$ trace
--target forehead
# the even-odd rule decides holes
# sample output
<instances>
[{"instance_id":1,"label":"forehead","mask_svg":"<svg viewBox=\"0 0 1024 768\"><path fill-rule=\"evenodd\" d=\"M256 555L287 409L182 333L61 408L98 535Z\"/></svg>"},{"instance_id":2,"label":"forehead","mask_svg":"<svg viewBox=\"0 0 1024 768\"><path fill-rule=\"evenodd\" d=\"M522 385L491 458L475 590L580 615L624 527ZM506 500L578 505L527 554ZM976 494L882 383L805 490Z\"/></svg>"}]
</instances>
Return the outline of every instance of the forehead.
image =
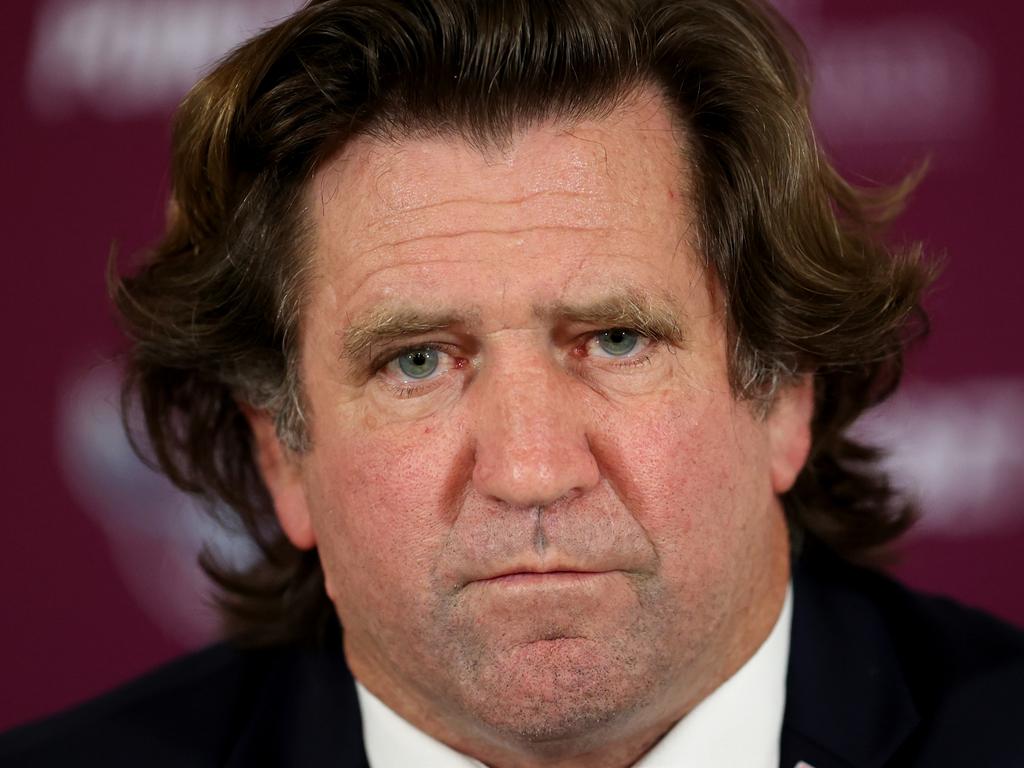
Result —
<instances>
[{"instance_id":1,"label":"forehead","mask_svg":"<svg viewBox=\"0 0 1024 768\"><path fill-rule=\"evenodd\" d=\"M367 303L381 302L413 285L423 288L483 287L498 281L506 292L515 282L530 291L566 288L567 271L597 265L613 283L632 273L631 288L660 281L659 292L664 292L664 269L680 248L693 251L693 224L688 198L689 181L685 138L662 99L651 93L637 93L599 117L567 125L552 121L528 129L503 146L485 150L454 137L357 138L318 172L310 184L308 206L315 230L314 273L330 283L337 299ZM533 296L534 302L563 296Z\"/></svg>"}]
</instances>

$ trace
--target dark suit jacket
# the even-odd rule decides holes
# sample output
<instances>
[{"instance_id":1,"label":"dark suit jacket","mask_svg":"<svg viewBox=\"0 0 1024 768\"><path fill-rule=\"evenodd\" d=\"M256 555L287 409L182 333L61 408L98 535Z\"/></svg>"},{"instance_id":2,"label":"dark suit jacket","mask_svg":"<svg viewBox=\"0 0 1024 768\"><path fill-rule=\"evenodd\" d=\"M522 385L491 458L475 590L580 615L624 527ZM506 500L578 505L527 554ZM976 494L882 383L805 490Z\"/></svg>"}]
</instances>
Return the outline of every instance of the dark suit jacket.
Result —
<instances>
[{"instance_id":1,"label":"dark suit jacket","mask_svg":"<svg viewBox=\"0 0 1024 768\"><path fill-rule=\"evenodd\" d=\"M915 766L921 768L1024 768L1024 634L946 600L915 595L882 576L844 564L813 545L807 548L794 568L794 615L780 766L792 768L801 760L816 768L862 768ZM336 637L323 651L293 647L253 651L219 645L173 663L140 680L70 712L0 737L0 767L95 766L119 768L294 766L304 768L366 766L357 698Z\"/></svg>"}]
</instances>

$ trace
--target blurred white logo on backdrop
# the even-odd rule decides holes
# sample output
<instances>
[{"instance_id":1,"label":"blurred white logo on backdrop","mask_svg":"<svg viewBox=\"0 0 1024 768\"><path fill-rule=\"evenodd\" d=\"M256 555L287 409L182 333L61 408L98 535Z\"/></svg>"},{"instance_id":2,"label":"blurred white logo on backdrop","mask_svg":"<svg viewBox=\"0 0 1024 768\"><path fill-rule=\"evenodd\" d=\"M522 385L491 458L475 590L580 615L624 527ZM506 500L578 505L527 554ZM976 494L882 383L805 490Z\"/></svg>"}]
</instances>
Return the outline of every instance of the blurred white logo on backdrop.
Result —
<instances>
[{"instance_id":1,"label":"blurred white logo on backdrop","mask_svg":"<svg viewBox=\"0 0 1024 768\"><path fill-rule=\"evenodd\" d=\"M162 112L176 104L204 71L234 47L263 28L293 12L300 4L300 0L49 0L37 17L28 76L29 95L36 112L47 117L61 117L82 106L111 118L124 118L152 112Z\"/></svg>"},{"instance_id":2,"label":"blurred white logo on backdrop","mask_svg":"<svg viewBox=\"0 0 1024 768\"><path fill-rule=\"evenodd\" d=\"M923 515L915 531L920 534L963 535L987 533L1022 520L1024 492L1024 381L1008 379L987 379L940 385L917 384L896 395L860 419L853 432L886 449L886 464L898 486L920 501Z\"/></svg>"},{"instance_id":3,"label":"blurred white logo on backdrop","mask_svg":"<svg viewBox=\"0 0 1024 768\"><path fill-rule=\"evenodd\" d=\"M913 142L962 139L992 118L992 74L988 55L971 38L939 17L927 17L897 18L871 24L860 24L818 30L811 39L814 82L813 95L815 120L824 135L836 143Z\"/></svg>"},{"instance_id":4,"label":"blurred white logo on backdrop","mask_svg":"<svg viewBox=\"0 0 1024 768\"><path fill-rule=\"evenodd\" d=\"M256 560L257 548L244 536L217 523L198 501L176 489L164 476L146 466L133 451L122 426L120 403L120 370L113 364L104 364L85 372L65 388L58 410L58 441L61 463L67 483L86 512L106 536L114 562L123 581L147 615L171 637L186 646L196 646L211 639L216 630L216 613L210 600L210 584L196 561L202 546L210 546L221 557L242 565Z\"/></svg>"}]
</instances>

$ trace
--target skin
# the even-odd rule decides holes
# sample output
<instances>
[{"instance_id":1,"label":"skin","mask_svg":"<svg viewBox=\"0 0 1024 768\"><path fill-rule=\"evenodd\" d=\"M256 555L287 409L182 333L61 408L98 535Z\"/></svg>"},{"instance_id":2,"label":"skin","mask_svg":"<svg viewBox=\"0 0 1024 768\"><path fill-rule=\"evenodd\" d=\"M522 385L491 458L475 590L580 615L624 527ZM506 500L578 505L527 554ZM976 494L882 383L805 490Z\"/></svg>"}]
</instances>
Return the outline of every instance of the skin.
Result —
<instances>
[{"instance_id":1,"label":"skin","mask_svg":"<svg viewBox=\"0 0 1024 768\"><path fill-rule=\"evenodd\" d=\"M659 97L641 92L605 116L573 125L542 124L525 132L499 151L481 152L454 138L356 139L319 171L307 194L315 232L312 281L303 316L301 367L313 447L297 456L279 443L269 414L251 413L260 465L285 532L298 547L319 549L329 594L344 626L347 664L367 688L418 728L492 766L631 764L756 651L778 618L789 576L787 530L778 496L791 486L807 455L812 401L808 380L783 389L766 417L730 393L723 304L696 251L684 139ZM424 380L411 380L394 361L402 349L437 349L438 369ZM644 332L626 355L608 354L599 333L629 323Z\"/></svg>"}]
</instances>

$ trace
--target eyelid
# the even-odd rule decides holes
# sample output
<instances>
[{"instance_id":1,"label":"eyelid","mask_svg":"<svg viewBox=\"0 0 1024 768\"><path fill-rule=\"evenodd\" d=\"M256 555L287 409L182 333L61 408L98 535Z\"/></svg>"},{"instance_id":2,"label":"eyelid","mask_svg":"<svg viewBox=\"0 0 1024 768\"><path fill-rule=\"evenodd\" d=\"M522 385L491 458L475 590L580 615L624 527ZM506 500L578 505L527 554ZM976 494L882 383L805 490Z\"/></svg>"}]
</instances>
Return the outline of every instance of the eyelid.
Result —
<instances>
[{"instance_id":1,"label":"eyelid","mask_svg":"<svg viewBox=\"0 0 1024 768\"><path fill-rule=\"evenodd\" d=\"M397 363L400 358L415 352L428 350L438 353L439 367L443 364L443 359L453 357L450 352L441 345L430 343L425 343L406 346L381 354L381 361L380 368L384 368Z\"/></svg>"},{"instance_id":2,"label":"eyelid","mask_svg":"<svg viewBox=\"0 0 1024 768\"><path fill-rule=\"evenodd\" d=\"M433 350L439 353L454 356L452 352L456 345L434 341L424 341L412 343L402 342L384 345L374 351L368 360L368 367L372 372L377 372L403 355L419 350Z\"/></svg>"}]
</instances>

